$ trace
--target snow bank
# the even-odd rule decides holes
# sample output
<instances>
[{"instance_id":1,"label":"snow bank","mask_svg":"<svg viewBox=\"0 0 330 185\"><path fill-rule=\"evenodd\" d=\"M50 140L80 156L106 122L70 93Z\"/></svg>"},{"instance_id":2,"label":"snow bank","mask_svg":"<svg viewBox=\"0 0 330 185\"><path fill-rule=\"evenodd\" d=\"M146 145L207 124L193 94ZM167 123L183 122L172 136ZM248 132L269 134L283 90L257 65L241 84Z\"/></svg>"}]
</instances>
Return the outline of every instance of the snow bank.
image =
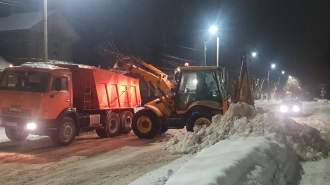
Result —
<instances>
[{"instance_id":1,"label":"snow bank","mask_svg":"<svg viewBox=\"0 0 330 185\"><path fill-rule=\"evenodd\" d=\"M194 157L194 155L183 155L183 156L175 160L170 163L163 166L159 168L144 175L130 183L128 184L131 185L164 185L173 173L173 172L178 170L181 166L187 163L190 159Z\"/></svg>"},{"instance_id":2,"label":"snow bank","mask_svg":"<svg viewBox=\"0 0 330 185\"><path fill-rule=\"evenodd\" d=\"M166 183L166 185L191 185L214 184L229 185L244 184L248 185L257 184L282 184L297 184L300 179L300 172L301 168L298 157L294 153L294 151L280 146L270 138L260 137L250 137L248 138L234 138L222 141L209 148L204 149L193 158L180 168L170 177Z\"/></svg>"},{"instance_id":3,"label":"snow bank","mask_svg":"<svg viewBox=\"0 0 330 185\"><path fill-rule=\"evenodd\" d=\"M181 132L177 134L165 144L165 148L174 154L180 154L195 153L200 151L204 148L211 146L222 140L237 136L244 137L265 136L269 135L273 137L282 144L289 144L303 160L308 160L319 159L328 156L330 149L329 143L322 139L319 131L311 127L304 125L302 125L288 118L284 119L280 116L265 110L259 107L254 107L241 102L236 104L232 104L227 112L223 116L217 115L212 118L212 123L209 127L203 126L197 126L194 128L194 132Z\"/></svg>"}]
</instances>

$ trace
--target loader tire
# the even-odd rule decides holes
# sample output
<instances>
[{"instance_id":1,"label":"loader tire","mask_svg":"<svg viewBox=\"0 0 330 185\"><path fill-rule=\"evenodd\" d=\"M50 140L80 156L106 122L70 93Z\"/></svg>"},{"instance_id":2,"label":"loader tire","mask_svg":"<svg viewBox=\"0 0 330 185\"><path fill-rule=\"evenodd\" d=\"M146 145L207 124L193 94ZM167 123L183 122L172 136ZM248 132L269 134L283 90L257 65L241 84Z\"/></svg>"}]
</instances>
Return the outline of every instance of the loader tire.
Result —
<instances>
[{"instance_id":1,"label":"loader tire","mask_svg":"<svg viewBox=\"0 0 330 185\"><path fill-rule=\"evenodd\" d=\"M212 116L209 114L202 112L193 112L189 118L187 120L186 126L186 130L189 132L194 132L194 126L199 125L205 125L209 126L211 123Z\"/></svg>"},{"instance_id":2,"label":"loader tire","mask_svg":"<svg viewBox=\"0 0 330 185\"><path fill-rule=\"evenodd\" d=\"M113 137L117 136L120 130L121 125L120 124L120 118L118 114L114 112L108 112L106 119L105 128L105 132L106 130L107 137Z\"/></svg>"},{"instance_id":3,"label":"loader tire","mask_svg":"<svg viewBox=\"0 0 330 185\"><path fill-rule=\"evenodd\" d=\"M76 127L73 120L69 117L64 117L61 122L59 126L55 132L50 135L50 137L53 143L58 146L65 146L70 145L73 141L76 135Z\"/></svg>"},{"instance_id":4,"label":"loader tire","mask_svg":"<svg viewBox=\"0 0 330 185\"><path fill-rule=\"evenodd\" d=\"M162 134L168 131L168 128L166 127L162 127L162 128L159 134Z\"/></svg>"},{"instance_id":5,"label":"loader tire","mask_svg":"<svg viewBox=\"0 0 330 185\"><path fill-rule=\"evenodd\" d=\"M142 139L151 139L155 137L160 133L161 129L161 121L159 117L151 110L147 109L142 109L135 114L133 118L132 127L133 130L135 135Z\"/></svg>"},{"instance_id":6,"label":"loader tire","mask_svg":"<svg viewBox=\"0 0 330 185\"><path fill-rule=\"evenodd\" d=\"M132 129L132 125L133 113L130 111L125 111L120 114L121 124L121 126L120 133L125 134L126 134L130 133Z\"/></svg>"},{"instance_id":7,"label":"loader tire","mask_svg":"<svg viewBox=\"0 0 330 185\"><path fill-rule=\"evenodd\" d=\"M21 141L25 140L28 136L29 134L28 130L15 128L7 128L6 126L5 130L6 136L12 141Z\"/></svg>"}]
</instances>

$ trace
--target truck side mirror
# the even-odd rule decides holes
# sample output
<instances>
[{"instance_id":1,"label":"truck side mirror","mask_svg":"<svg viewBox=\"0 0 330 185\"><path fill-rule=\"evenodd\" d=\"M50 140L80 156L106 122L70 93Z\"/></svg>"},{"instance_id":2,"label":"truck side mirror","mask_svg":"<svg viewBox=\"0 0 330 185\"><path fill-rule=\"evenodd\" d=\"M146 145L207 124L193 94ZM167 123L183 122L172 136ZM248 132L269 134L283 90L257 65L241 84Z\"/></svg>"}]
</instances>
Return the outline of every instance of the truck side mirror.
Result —
<instances>
[{"instance_id":1,"label":"truck side mirror","mask_svg":"<svg viewBox=\"0 0 330 185\"><path fill-rule=\"evenodd\" d=\"M61 91L61 78L56 78L54 81L54 85L55 91Z\"/></svg>"}]
</instances>

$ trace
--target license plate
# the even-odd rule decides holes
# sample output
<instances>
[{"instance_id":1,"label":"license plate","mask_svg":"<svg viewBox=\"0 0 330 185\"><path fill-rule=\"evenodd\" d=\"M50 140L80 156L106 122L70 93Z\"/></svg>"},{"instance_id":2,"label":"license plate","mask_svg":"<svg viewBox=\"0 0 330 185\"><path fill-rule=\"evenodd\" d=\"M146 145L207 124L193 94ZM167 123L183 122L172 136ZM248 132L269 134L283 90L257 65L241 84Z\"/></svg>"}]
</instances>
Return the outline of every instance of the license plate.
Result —
<instances>
[{"instance_id":1,"label":"license plate","mask_svg":"<svg viewBox=\"0 0 330 185\"><path fill-rule=\"evenodd\" d=\"M11 122L6 122L5 125L7 126L11 126L16 127L17 125L17 123Z\"/></svg>"}]
</instances>

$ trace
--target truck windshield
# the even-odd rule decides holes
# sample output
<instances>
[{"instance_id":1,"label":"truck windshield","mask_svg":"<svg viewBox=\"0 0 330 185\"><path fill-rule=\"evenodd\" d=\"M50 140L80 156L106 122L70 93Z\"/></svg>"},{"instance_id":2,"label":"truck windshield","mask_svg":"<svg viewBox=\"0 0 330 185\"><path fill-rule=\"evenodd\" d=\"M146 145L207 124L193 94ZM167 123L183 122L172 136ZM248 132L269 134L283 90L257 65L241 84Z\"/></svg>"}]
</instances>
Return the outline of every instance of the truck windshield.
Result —
<instances>
[{"instance_id":1,"label":"truck windshield","mask_svg":"<svg viewBox=\"0 0 330 185\"><path fill-rule=\"evenodd\" d=\"M35 71L4 71L4 72L1 79L0 89L3 90L28 91L31 92L46 92L49 83L50 75L47 73Z\"/></svg>"}]
</instances>

